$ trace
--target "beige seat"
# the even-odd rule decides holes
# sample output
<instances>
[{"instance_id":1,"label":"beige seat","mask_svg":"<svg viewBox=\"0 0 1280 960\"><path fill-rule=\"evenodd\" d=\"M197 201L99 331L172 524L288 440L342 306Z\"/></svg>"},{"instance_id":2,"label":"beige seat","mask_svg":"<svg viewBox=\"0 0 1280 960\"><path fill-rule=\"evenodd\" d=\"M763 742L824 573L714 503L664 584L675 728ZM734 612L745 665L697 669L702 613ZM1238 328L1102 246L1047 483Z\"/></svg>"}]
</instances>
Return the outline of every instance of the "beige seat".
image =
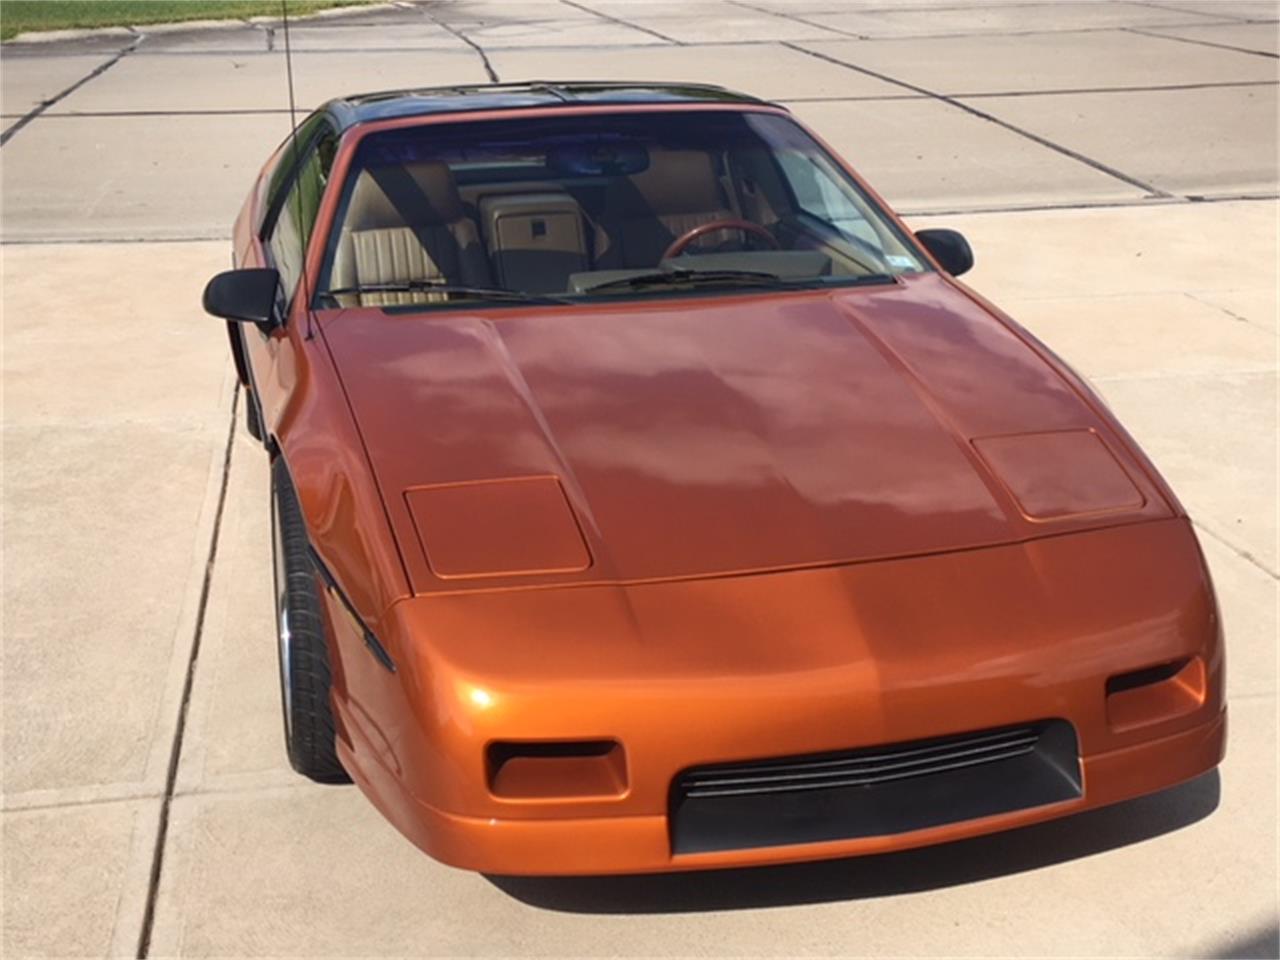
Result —
<instances>
[{"instance_id":1,"label":"beige seat","mask_svg":"<svg viewBox=\"0 0 1280 960\"><path fill-rule=\"evenodd\" d=\"M595 265L597 269L644 268L656 266L671 242L691 229L713 221L740 217L728 204L710 154L701 151L652 149L649 168L636 175L620 179L610 187L600 225L603 235L599 240ZM731 230L706 237L704 243L718 243L737 236Z\"/></svg>"},{"instance_id":2,"label":"beige seat","mask_svg":"<svg viewBox=\"0 0 1280 960\"><path fill-rule=\"evenodd\" d=\"M431 162L363 170L354 186L336 250L330 287L338 288L436 279L461 285L489 286L491 281L487 258L475 223L466 213L447 164ZM360 295L360 305L389 305L445 299L446 294L419 292L373 292Z\"/></svg>"},{"instance_id":3,"label":"beige seat","mask_svg":"<svg viewBox=\"0 0 1280 960\"><path fill-rule=\"evenodd\" d=\"M566 193L548 191L539 193L489 195L479 202L479 215L495 275L504 288L537 293L552 293L566 290L572 273L589 270L589 265L583 215L578 203Z\"/></svg>"}]
</instances>

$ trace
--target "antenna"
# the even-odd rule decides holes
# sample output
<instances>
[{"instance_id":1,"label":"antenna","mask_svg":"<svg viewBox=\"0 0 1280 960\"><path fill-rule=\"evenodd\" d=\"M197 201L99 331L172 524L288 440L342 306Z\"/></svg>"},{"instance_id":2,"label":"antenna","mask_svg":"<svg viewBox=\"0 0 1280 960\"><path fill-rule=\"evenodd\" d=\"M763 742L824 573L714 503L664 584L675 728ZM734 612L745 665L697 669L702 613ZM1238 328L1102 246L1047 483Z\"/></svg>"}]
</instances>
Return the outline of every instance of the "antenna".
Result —
<instances>
[{"instance_id":1,"label":"antenna","mask_svg":"<svg viewBox=\"0 0 1280 960\"><path fill-rule=\"evenodd\" d=\"M294 191L296 202L298 224L301 225L303 218L302 193L301 184L302 162L297 135L296 106L294 88L287 4L288 0L280 0L281 4L291 131L290 137L294 163L298 177ZM313 319L309 279L307 273L307 245L304 240L302 251L299 292L302 297L307 318L306 341L314 338Z\"/></svg>"}]
</instances>

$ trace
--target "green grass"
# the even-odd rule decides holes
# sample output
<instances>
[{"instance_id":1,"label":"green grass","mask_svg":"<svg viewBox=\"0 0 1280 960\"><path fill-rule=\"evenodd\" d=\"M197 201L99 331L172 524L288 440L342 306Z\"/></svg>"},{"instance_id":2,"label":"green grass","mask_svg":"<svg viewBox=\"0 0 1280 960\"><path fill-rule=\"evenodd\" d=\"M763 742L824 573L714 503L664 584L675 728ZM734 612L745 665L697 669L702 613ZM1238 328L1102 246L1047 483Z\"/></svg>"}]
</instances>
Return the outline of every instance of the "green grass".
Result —
<instances>
[{"instance_id":1,"label":"green grass","mask_svg":"<svg viewBox=\"0 0 1280 960\"><path fill-rule=\"evenodd\" d=\"M0 0L0 40L7 40L22 32L134 25L204 19L230 19L257 16L279 16L281 8L280 0ZM288 0L289 16L301 16L331 7L355 5L368 0Z\"/></svg>"}]
</instances>

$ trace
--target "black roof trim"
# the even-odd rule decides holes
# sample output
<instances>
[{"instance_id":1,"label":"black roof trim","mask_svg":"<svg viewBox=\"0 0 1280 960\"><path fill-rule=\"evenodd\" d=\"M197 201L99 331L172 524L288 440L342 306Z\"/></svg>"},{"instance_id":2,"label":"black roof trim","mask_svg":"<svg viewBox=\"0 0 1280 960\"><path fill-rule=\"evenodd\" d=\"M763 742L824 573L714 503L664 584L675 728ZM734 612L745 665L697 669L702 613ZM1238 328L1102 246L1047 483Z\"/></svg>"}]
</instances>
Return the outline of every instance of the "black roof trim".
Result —
<instances>
[{"instance_id":1,"label":"black roof trim","mask_svg":"<svg viewBox=\"0 0 1280 960\"><path fill-rule=\"evenodd\" d=\"M686 83L526 81L515 83L461 85L388 91L349 96L330 101L323 107L335 120L341 130L363 123L394 118L490 110L565 105L585 106L678 103L769 104L764 100L712 85Z\"/></svg>"}]
</instances>

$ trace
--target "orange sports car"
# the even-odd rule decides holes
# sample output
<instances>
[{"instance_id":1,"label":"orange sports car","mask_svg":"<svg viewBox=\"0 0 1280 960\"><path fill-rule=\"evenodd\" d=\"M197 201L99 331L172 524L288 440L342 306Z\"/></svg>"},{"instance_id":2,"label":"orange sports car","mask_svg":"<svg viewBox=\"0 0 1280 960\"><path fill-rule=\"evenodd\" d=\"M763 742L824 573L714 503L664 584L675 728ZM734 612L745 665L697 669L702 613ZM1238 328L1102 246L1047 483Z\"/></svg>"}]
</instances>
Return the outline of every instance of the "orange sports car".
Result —
<instances>
[{"instance_id":1,"label":"orange sports car","mask_svg":"<svg viewBox=\"0 0 1280 960\"><path fill-rule=\"evenodd\" d=\"M460 867L505 874L665 871L847 856L940 842L1058 817L1165 788L1212 769L1224 755L1222 631L1210 579L1185 509L1090 386L1023 328L955 279L973 263L967 242L950 229L910 231L841 159L779 106L707 86L531 83L405 91L333 100L308 118L268 162L234 226L234 269L209 281L204 307L227 321L250 429L270 454L279 658L287 754L298 773L322 782L353 780L395 826L430 855Z\"/></svg>"}]
</instances>

